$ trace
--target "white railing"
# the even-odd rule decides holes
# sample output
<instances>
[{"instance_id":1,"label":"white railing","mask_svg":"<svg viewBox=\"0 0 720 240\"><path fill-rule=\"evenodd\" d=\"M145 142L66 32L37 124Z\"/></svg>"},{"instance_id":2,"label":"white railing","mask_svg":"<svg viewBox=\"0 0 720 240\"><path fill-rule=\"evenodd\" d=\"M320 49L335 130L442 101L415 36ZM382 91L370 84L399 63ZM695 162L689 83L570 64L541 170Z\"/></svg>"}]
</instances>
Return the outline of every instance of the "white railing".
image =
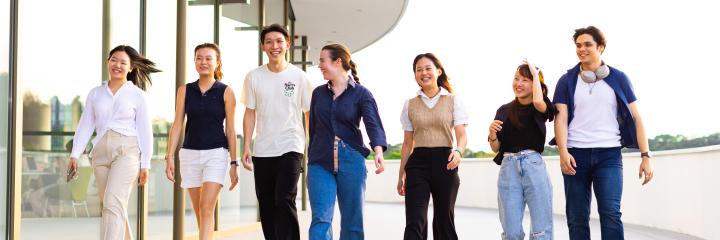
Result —
<instances>
[{"instance_id":1,"label":"white railing","mask_svg":"<svg viewBox=\"0 0 720 240\"><path fill-rule=\"evenodd\" d=\"M638 176L640 160L638 153L624 154L624 185L622 205L623 221L627 223L669 230L692 235L707 239L720 239L720 185L720 145L697 148L654 152L652 158L655 174L654 180L646 186L642 186ZM461 184L456 206L487 208L497 208L497 179L499 167L489 159L464 159L460 166ZM397 175L400 161L386 161L385 172L379 175L374 174L374 163L367 161L368 175L366 201L402 203L404 199L396 194ZM559 167L558 157L546 157L548 170L553 186L553 212L564 215L565 201L562 176ZM592 217L598 218L595 200L593 200Z\"/></svg>"}]
</instances>

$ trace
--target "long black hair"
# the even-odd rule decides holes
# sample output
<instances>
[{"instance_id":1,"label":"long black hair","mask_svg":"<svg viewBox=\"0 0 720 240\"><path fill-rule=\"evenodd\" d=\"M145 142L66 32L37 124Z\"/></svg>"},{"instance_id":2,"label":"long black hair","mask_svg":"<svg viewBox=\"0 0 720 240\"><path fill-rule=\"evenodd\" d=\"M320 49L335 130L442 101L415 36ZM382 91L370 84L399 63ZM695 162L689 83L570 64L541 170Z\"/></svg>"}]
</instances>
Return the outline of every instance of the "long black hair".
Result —
<instances>
[{"instance_id":1,"label":"long black hair","mask_svg":"<svg viewBox=\"0 0 720 240\"><path fill-rule=\"evenodd\" d=\"M125 45L120 45L110 50L108 59L109 61L114 53L120 51L124 52L129 56L130 60L131 66L133 70L127 74L127 79L141 89L145 91L152 84L150 73L161 72L162 71L155 67L155 63L141 55L133 48L129 46Z\"/></svg>"},{"instance_id":2,"label":"long black hair","mask_svg":"<svg viewBox=\"0 0 720 240\"><path fill-rule=\"evenodd\" d=\"M445 69L440 61L434 54L430 53L423 53L425 54L420 54L416 56L413 62L413 72L415 72L415 69L418 61L423 58L426 58L432 61L435 67L441 71L441 74L438 76L437 81L437 85L440 87L445 88L448 92L453 93L453 89L450 83L449 82L450 78L446 73Z\"/></svg>"}]
</instances>

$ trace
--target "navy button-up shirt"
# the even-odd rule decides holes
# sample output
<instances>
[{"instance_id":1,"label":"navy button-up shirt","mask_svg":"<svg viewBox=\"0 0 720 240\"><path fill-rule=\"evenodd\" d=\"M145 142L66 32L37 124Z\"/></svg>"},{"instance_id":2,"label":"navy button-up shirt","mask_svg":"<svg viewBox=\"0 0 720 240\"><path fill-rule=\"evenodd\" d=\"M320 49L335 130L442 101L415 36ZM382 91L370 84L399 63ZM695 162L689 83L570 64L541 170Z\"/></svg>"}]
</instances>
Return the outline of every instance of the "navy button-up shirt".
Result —
<instances>
[{"instance_id":1,"label":"navy button-up shirt","mask_svg":"<svg viewBox=\"0 0 720 240\"><path fill-rule=\"evenodd\" d=\"M313 92L311 100L309 123L309 145L308 154L309 164L319 164L329 170L333 170L333 142L336 136L367 158L371 150L365 146L363 140L359 126L361 118L364 124L371 146L382 146L384 150L387 149L386 135L378 112L376 101L368 89L350 79L347 89L335 99L329 83L317 87Z\"/></svg>"}]
</instances>

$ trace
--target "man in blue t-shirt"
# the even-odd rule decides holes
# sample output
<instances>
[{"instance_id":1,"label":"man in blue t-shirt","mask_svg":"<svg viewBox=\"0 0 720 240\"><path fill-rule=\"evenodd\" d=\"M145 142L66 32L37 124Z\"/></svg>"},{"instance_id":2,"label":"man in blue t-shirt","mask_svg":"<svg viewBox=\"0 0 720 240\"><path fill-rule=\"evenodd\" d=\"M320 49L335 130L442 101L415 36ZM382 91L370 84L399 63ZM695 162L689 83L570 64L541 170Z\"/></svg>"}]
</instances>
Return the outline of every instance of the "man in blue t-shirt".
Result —
<instances>
[{"instance_id":1,"label":"man in blue t-shirt","mask_svg":"<svg viewBox=\"0 0 720 240\"><path fill-rule=\"evenodd\" d=\"M623 175L621 147L640 148L642 159L639 171L639 177L644 177L643 186L653 178L653 169L650 160L648 142L631 83L623 72L607 65L600 58L607 44L602 32L592 25L586 28L576 29L573 37L580 62L561 77L557 84L553 101L558 111L555 123L555 138L550 144L557 145L560 155L560 166L563 174L566 200L566 211L570 240L590 239L589 221L591 197L591 185L595 192L600 218L602 239L625 239L620 209L623 184Z\"/></svg>"}]
</instances>

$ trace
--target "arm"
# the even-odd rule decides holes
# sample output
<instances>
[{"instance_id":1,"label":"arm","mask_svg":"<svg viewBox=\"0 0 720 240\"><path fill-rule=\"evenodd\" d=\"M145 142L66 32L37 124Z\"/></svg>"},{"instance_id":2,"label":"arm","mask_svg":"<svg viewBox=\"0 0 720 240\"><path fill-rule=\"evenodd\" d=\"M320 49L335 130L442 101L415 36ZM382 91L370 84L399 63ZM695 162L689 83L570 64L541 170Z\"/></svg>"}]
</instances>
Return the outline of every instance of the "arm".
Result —
<instances>
[{"instance_id":1,"label":"arm","mask_svg":"<svg viewBox=\"0 0 720 240\"><path fill-rule=\"evenodd\" d=\"M459 164L462 157L462 154L466 148L467 140L466 132L464 123L454 127L456 137L457 145L456 152L454 149L451 153L448 160L447 169L450 170L455 169Z\"/></svg>"},{"instance_id":2,"label":"arm","mask_svg":"<svg viewBox=\"0 0 720 240\"><path fill-rule=\"evenodd\" d=\"M375 164L377 169L374 173L378 174L385 170L384 169L383 160L384 162L383 151L387 148L386 135L380 118L375 100L369 91L367 91L362 98L360 104L361 114L367 133L368 137L370 140L370 144L375 152Z\"/></svg>"},{"instance_id":3,"label":"arm","mask_svg":"<svg viewBox=\"0 0 720 240\"><path fill-rule=\"evenodd\" d=\"M569 153L567 145L568 125L568 113L567 104L556 104L556 108L558 112L556 116L554 125L555 131L555 137L557 145L558 150L560 155L560 164L561 170L564 174L569 175L575 175L575 167L577 166L575 161L571 154Z\"/></svg>"},{"instance_id":4,"label":"arm","mask_svg":"<svg viewBox=\"0 0 720 240\"><path fill-rule=\"evenodd\" d=\"M637 106L637 100L629 104L629 108L634 119L634 122L636 126L636 130L637 140L640 152L649 152L649 146L645 131L643 122ZM642 157L642 161L640 167L639 174L639 178L646 176L642 184L644 185L651 181L653 177L653 168L649 157Z\"/></svg>"},{"instance_id":5,"label":"arm","mask_svg":"<svg viewBox=\"0 0 720 240\"><path fill-rule=\"evenodd\" d=\"M497 133L502 130L502 126L503 122L499 120L494 120L491 124L489 128L488 142L493 152L497 153L499 151L500 145L500 141L499 141Z\"/></svg>"},{"instance_id":6,"label":"arm","mask_svg":"<svg viewBox=\"0 0 720 240\"><path fill-rule=\"evenodd\" d=\"M539 74L537 69L533 64L529 62L525 58L524 62L529 65L528 66L531 72L533 79L533 89L532 93L533 101L532 100L533 105L537 111L543 113L547 110L547 106L544 100Z\"/></svg>"},{"instance_id":7,"label":"arm","mask_svg":"<svg viewBox=\"0 0 720 240\"><path fill-rule=\"evenodd\" d=\"M169 140L166 154L165 158L166 162L166 176L170 181L174 182L174 176L175 172L174 167L174 156L179 140L183 124L185 120L185 96L186 88L184 85L178 88L176 99L176 107L174 119L172 126L169 133Z\"/></svg>"},{"instance_id":8,"label":"arm","mask_svg":"<svg viewBox=\"0 0 720 240\"><path fill-rule=\"evenodd\" d=\"M142 186L147 183L151 159L153 155L153 137L152 124L147 104L147 100L144 92L141 93L142 98L137 109L135 120L136 129L138 136L138 143L141 155L140 164L140 169L138 181L138 185Z\"/></svg>"},{"instance_id":9,"label":"arm","mask_svg":"<svg viewBox=\"0 0 720 240\"><path fill-rule=\"evenodd\" d=\"M225 132L228 144L229 156L231 161L236 161L237 157L237 138L235 128L235 113L236 101L234 93L230 87L226 87L224 94L225 112L226 113L225 120ZM229 188L231 192L237 184L239 179L237 173L237 164L231 164L229 171L229 173L231 180L231 184Z\"/></svg>"},{"instance_id":10,"label":"arm","mask_svg":"<svg viewBox=\"0 0 720 240\"><path fill-rule=\"evenodd\" d=\"M89 140L92 134L95 129L95 118L94 107L93 102L95 101L92 96L92 90L86 98L84 111L82 112L80 120L79 120L77 129L73 138L73 144L70 156L70 160L68 164L68 169L77 169L77 160L84 151Z\"/></svg>"},{"instance_id":11,"label":"arm","mask_svg":"<svg viewBox=\"0 0 720 240\"><path fill-rule=\"evenodd\" d=\"M408 159L412 151L414 143L413 136L413 131L404 131L404 140L401 149L401 161L399 171L399 175L397 189L399 195L405 196L405 168Z\"/></svg>"},{"instance_id":12,"label":"arm","mask_svg":"<svg viewBox=\"0 0 720 240\"><path fill-rule=\"evenodd\" d=\"M153 155L153 137L152 124L150 114L148 109L146 97L143 92L143 97L138 107L135 122L136 120L136 130L138 134L139 141L139 145L141 152L140 169L150 169L150 162Z\"/></svg>"},{"instance_id":13,"label":"arm","mask_svg":"<svg viewBox=\"0 0 720 240\"><path fill-rule=\"evenodd\" d=\"M241 160L243 165L246 170L252 171L251 153L250 144L251 143L256 121L256 114L255 109L248 108L246 107L243 119L243 155Z\"/></svg>"}]
</instances>

